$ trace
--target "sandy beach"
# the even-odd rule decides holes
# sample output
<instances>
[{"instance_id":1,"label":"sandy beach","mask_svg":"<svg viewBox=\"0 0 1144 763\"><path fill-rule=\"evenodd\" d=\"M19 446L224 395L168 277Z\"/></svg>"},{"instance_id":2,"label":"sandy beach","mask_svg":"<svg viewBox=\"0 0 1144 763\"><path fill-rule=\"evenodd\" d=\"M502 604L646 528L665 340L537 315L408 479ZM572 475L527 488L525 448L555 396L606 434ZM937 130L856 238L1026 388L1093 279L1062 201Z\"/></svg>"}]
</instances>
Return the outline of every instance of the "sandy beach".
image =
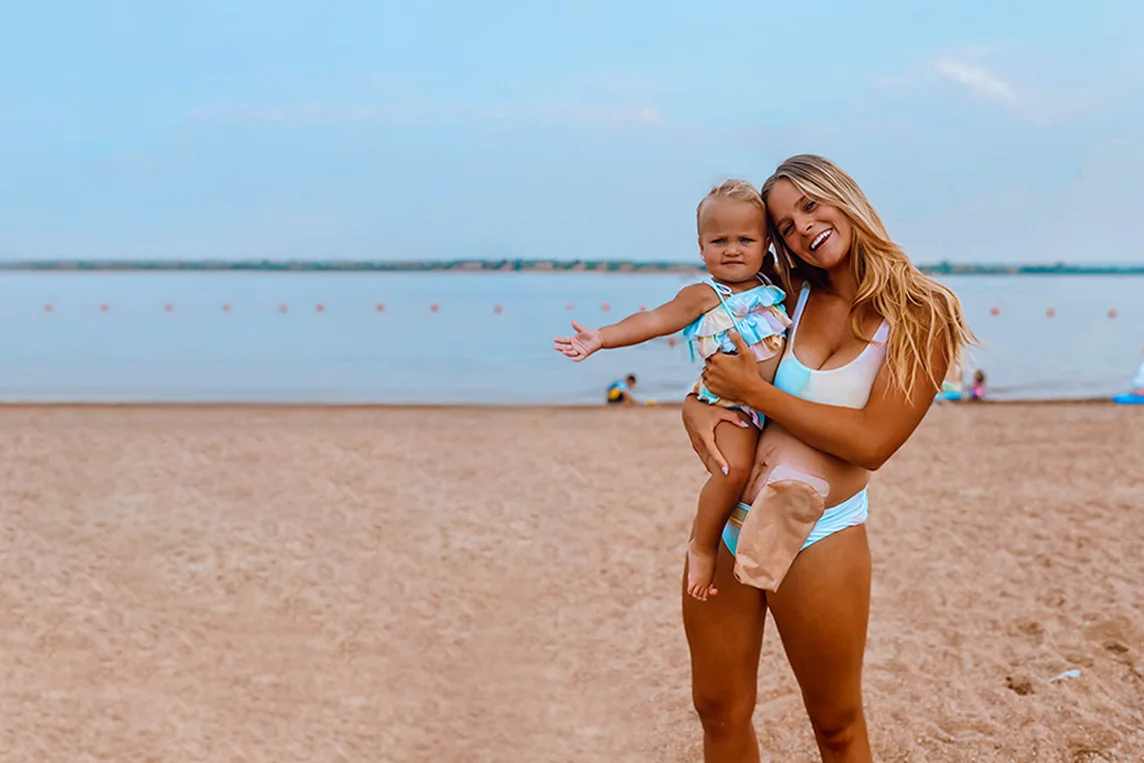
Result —
<instances>
[{"instance_id":1,"label":"sandy beach","mask_svg":"<svg viewBox=\"0 0 1144 763\"><path fill-rule=\"evenodd\" d=\"M0 410L0 757L5 761L598 761L700 761L700 728L690 705L688 658L678 610L683 545L704 473L688 447L677 409L382 409L13 407ZM1055 404L935 407L909 444L872 479L870 533L875 569L865 688L875 756L884 761L1134 761L1144 745L1144 408ZM775 631L768 625L756 718L765 761L817 760L813 739ZM1068 669L1080 675L1050 683Z\"/></svg>"}]
</instances>

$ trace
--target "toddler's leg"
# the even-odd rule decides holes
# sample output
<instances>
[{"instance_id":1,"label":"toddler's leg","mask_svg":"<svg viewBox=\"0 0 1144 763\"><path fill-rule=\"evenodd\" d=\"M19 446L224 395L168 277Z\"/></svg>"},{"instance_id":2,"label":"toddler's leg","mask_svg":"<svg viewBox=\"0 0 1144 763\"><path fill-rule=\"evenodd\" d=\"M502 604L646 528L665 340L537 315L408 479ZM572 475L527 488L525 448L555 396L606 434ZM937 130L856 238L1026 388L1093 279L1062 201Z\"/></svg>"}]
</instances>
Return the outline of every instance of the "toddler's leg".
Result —
<instances>
[{"instance_id":1,"label":"toddler's leg","mask_svg":"<svg viewBox=\"0 0 1144 763\"><path fill-rule=\"evenodd\" d=\"M727 460L728 474L716 473L711 475L700 494L697 511L688 548L688 592L697 599L704 600L709 596L718 592L712 585L715 571L715 563L723 529L737 503L741 500L743 491L750 476L754 460L758 431L753 427L741 428L729 422L718 424L715 434L716 444Z\"/></svg>"}]
</instances>

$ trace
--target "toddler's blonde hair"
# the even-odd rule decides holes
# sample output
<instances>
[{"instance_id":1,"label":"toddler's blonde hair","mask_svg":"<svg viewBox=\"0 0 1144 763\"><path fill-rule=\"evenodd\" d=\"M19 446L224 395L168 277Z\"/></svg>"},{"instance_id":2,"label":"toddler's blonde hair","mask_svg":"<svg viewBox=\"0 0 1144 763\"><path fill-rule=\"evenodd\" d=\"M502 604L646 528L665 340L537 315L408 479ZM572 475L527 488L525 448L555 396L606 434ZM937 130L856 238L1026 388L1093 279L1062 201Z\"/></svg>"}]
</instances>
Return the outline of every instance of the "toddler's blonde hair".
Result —
<instances>
[{"instance_id":1,"label":"toddler's blonde hair","mask_svg":"<svg viewBox=\"0 0 1144 763\"><path fill-rule=\"evenodd\" d=\"M758 208L765 218L766 212L766 205L760 193L750 182L739 179L729 179L714 188L701 200L696 209L697 230L701 227L702 213L707 204L717 201L735 201L748 203Z\"/></svg>"}]
</instances>

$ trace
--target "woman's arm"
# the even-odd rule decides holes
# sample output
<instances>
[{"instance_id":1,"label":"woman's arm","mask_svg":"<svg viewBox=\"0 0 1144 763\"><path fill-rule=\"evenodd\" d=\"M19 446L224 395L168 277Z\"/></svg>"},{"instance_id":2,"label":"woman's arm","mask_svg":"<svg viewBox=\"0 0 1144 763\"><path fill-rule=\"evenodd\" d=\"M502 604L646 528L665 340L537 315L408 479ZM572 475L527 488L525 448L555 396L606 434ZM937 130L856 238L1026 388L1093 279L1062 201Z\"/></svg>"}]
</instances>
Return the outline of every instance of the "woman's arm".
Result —
<instances>
[{"instance_id":1,"label":"woman's arm","mask_svg":"<svg viewBox=\"0 0 1144 763\"><path fill-rule=\"evenodd\" d=\"M717 354L708 360L704 373L704 383L712 393L743 401L777 423L807 445L869 470L877 470L903 445L920 423L931 405L938 390L931 378L944 378L948 361L939 354L929 360L932 373L920 373L911 395L891 386L888 368L883 366L874 383L867 406L858 409L814 403L783 392L760 378L745 342L733 331L730 336L740 351L738 355Z\"/></svg>"}]
</instances>

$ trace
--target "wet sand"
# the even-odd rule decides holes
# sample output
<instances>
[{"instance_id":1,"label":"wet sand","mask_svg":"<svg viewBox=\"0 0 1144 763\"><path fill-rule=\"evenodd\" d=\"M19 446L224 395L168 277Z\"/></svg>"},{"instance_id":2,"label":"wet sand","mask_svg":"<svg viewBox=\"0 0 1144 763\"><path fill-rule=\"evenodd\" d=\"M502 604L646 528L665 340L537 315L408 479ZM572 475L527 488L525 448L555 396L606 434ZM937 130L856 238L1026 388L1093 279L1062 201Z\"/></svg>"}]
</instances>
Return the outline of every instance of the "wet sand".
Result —
<instances>
[{"instance_id":1,"label":"wet sand","mask_svg":"<svg viewBox=\"0 0 1144 763\"><path fill-rule=\"evenodd\" d=\"M0 409L0 757L5 761L700 761L699 725L690 706L687 652L679 616L679 577L687 530L704 473L689 450L676 409L383 409L17 407ZM993 405L936 407L907 446L873 478L869 529L875 568L865 688L876 759L890 761L1139 761L1144 737L1144 409L1106 405ZM817 760L812 736L774 629L768 626L756 716L764 761ZM1049 679L1072 668L1081 675L1050 684Z\"/></svg>"}]
</instances>

